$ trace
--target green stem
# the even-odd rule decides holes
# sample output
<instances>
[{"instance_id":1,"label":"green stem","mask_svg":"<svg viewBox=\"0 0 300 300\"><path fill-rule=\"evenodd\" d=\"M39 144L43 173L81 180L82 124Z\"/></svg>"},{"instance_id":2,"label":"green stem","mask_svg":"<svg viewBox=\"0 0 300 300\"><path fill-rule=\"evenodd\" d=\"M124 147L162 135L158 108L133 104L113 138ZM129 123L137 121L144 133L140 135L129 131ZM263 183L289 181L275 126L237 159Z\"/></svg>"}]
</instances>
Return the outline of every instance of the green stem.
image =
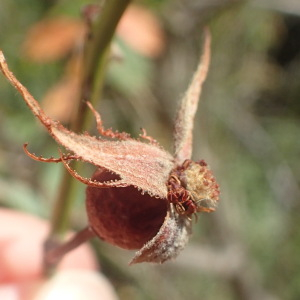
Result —
<instances>
[{"instance_id":1,"label":"green stem","mask_svg":"<svg viewBox=\"0 0 300 300\"><path fill-rule=\"evenodd\" d=\"M95 23L86 43L85 56L85 60L82 83L83 81L81 99L90 101L94 104L99 97L102 89L107 60L109 53L109 47L118 23L130 1L131 0L107 0L100 12L100 16ZM78 109L77 118L75 118L74 131L78 132L78 131L82 130L82 126L86 124L87 112L87 107L83 101L80 101Z\"/></svg>"},{"instance_id":2,"label":"green stem","mask_svg":"<svg viewBox=\"0 0 300 300\"><path fill-rule=\"evenodd\" d=\"M79 132L86 128L88 121L87 106L83 100L88 100L94 103L100 98L104 81L104 76L106 68L110 43L112 39L117 25L130 0L107 0L101 10L98 18L92 27L85 46L84 67L82 78L82 90L78 107L74 121L70 126L72 131ZM65 169L62 178L60 188L58 192L51 220L51 231L45 244L45 250L49 251L49 244L52 248L61 243L62 238L68 226L69 221L70 209L72 206L76 189L75 181L71 177Z\"/></svg>"}]
</instances>

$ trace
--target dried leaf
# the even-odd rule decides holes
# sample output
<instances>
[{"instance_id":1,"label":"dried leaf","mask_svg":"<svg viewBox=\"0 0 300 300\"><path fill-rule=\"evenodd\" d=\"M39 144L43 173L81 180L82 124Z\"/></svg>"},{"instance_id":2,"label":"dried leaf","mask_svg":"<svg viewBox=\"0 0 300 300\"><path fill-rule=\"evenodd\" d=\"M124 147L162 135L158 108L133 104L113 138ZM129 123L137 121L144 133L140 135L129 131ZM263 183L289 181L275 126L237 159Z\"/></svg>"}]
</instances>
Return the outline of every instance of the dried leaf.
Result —
<instances>
[{"instance_id":1,"label":"dried leaf","mask_svg":"<svg viewBox=\"0 0 300 300\"><path fill-rule=\"evenodd\" d=\"M47 62L56 60L61 58L71 51L75 44L77 42L83 39L85 29L84 28L84 23L76 19L60 16L60 17L45 19L33 25L27 34L23 47L26 56L35 61L42 62Z\"/></svg>"},{"instance_id":2,"label":"dried leaf","mask_svg":"<svg viewBox=\"0 0 300 300\"><path fill-rule=\"evenodd\" d=\"M158 20L153 13L149 10L139 5L133 4L128 7L120 21L117 28L117 34L130 46L135 50L143 55L150 57L156 57L161 54L165 47L165 40L164 33L160 24Z\"/></svg>"}]
</instances>

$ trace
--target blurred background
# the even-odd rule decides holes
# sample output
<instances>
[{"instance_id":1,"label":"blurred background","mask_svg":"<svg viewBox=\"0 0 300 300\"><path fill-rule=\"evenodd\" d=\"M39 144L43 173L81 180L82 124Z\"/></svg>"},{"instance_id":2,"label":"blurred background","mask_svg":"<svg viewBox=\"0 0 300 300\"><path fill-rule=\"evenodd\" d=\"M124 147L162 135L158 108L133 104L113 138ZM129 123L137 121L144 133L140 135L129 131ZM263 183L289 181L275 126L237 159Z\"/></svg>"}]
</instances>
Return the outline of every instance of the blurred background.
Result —
<instances>
[{"instance_id":1,"label":"blurred background","mask_svg":"<svg viewBox=\"0 0 300 300\"><path fill-rule=\"evenodd\" d=\"M189 244L176 260L160 265L142 264L128 267L127 263L134 254L129 251L119 249L96 240L94 244L103 272L113 283L121 299L300 299L300 237L299 214L300 143L298 139L300 126L300 2L296 0L258 0L254 1L222 0L147 0L134 2L121 20L113 46L113 56L108 67L103 95L97 107L107 127L129 132L136 137L141 126L172 153L172 124L178 101L183 94L197 65L201 50L203 25L209 25L212 35L212 63L205 83L195 124L193 156L195 160L205 159L213 170L221 187L221 200L218 210L212 214L201 214L193 229L193 235ZM18 78L41 103L47 113L67 125L72 117L72 101L79 94L78 79L79 66L78 55L82 49L84 26L82 19L83 7L90 2L83 0L66 1L61 0L0 0L0 46L5 54L10 67ZM6 207L49 218L61 179L62 169L60 165L39 163L28 158L22 150L23 143L28 142L30 151L45 157L58 155L57 146L38 123L14 89L0 75L0 206ZM71 228L82 229L87 223L84 208L84 185L79 182L72 213ZM96 133L93 123L89 132Z\"/></svg>"}]
</instances>

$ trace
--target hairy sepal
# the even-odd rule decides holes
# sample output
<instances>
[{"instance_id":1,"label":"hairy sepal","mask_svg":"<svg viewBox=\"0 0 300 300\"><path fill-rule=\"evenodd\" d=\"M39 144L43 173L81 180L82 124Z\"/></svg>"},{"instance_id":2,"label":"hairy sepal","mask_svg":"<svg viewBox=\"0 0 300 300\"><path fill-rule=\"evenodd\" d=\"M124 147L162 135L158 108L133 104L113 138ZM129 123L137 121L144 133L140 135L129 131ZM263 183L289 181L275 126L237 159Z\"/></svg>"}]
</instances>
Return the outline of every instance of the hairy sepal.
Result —
<instances>
[{"instance_id":1,"label":"hairy sepal","mask_svg":"<svg viewBox=\"0 0 300 300\"><path fill-rule=\"evenodd\" d=\"M206 78L210 61L210 45L211 39L210 34L207 28L206 28L205 32L203 49L203 53L196 71L190 84L184 96L180 102L175 121L174 132L174 143L175 161L177 165L181 165L186 159L191 159L192 149L192 142L193 134L194 120L198 105L202 89L202 86Z\"/></svg>"},{"instance_id":2,"label":"hairy sepal","mask_svg":"<svg viewBox=\"0 0 300 300\"><path fill-rule=\"evenodd\" d=\"M131 138L121 141L113 141L95 138L86 134L80 135L70 131L58 122L49 118L41 108L39 104L29 92L17 79L8 67L6 61L2 52L0 50L0 68L4 75L19 92L30 109L57 142L72 152L82 160L90 163L98 167L103 167L119 175L122 183L126 183L128 185L132 185L143 191L160 198L165 198L167 194L167 189L165 183L173 166L173 160L172 156L157 145L145 143Z\"/></svg>"},{"instance_id":3,"label":"hairy sepal","mask_svg":"<svg viewBox=\"0 0 300 300\"><path fill-rule=\"evenodd\" d=\"M140 141L132 139L121 141L112 141L99 139L86 135L78 135L65 129L61 124L59 127L52 127L51 132L53 136L59 143L78 155L80 159L99 167L103 167L119 175L122 182L132 185L148 193L152 196L156 196L161 198L165 198L167 194L167 188L165 183L173 166L172 156L161 148L155 145L144 143Z\"/></svg>"},{"instance_id":4,"label":"hairy sepal","mask_svg":"<svg viewBox=\"0 0 300 300\"><path fill-rule=\"evenodd\" d=\"M134 258L130 261L130 265L138 263L146 262L157 263L163 263L168 260L176 258L178 255L184 248L188 241L191 234L191 227L192 223L191 220L177 213L172 204L167 214L164 222L159 231L154 238L147 243L135 254Z\"/></svg>"}]
</instances>

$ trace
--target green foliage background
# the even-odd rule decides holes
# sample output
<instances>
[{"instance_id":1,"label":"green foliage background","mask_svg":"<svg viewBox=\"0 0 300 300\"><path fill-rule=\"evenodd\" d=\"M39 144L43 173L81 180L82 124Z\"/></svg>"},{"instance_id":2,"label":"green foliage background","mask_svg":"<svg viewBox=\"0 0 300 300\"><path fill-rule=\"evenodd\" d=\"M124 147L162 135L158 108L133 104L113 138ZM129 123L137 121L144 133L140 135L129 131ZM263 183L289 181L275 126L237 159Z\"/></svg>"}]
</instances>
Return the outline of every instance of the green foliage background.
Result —
<instances>
[{"instance_id":1,"label":"green foliage background","mask_svg":"<svg viewBox=\"0 0 300 300\"><path fill-rule=\"evenodd\" d=\"M300 6L291 1L210 1L206 0L139 1L159 16L167 36L166 50L159 59L149 60L124 46L125 63L109 67L103 99L98 107L107 126L129 131L135 136L142 126L165 147L172 152L172 122L178 102L195 70L201 49L202 26L208 24L212 33L212 63L202 96L195 126L194 158L208 161L221 186L221 201L217 213L200 215L192 239L187 248L176 260L160 266L146 264L128 267L126 263L133 254L99 242L94 243L104 272L114 284L121 299L300 299L300 246L299 207L300 144L299 139L300 117ZM57 146L35 120L20 98L0 75L0 205L49 218L61 173L61 166L34 162L24 155L21 144L28 141L33 151L46 157L57 154ZM61 75L68 58L54 63L38 64L27 60L22 53L22 45L28 28L46 16L67 15L79 18L81 7L89 2L81 0L71 1L38 0L18 1L2 0L0 4L0 45L14 73L37 99L41 99L48 88L56 82ZM80 184L75 206L72 211L72 227L79 229L87 223L84 208L84 186Z\"/></svg>"}]
</instances>

